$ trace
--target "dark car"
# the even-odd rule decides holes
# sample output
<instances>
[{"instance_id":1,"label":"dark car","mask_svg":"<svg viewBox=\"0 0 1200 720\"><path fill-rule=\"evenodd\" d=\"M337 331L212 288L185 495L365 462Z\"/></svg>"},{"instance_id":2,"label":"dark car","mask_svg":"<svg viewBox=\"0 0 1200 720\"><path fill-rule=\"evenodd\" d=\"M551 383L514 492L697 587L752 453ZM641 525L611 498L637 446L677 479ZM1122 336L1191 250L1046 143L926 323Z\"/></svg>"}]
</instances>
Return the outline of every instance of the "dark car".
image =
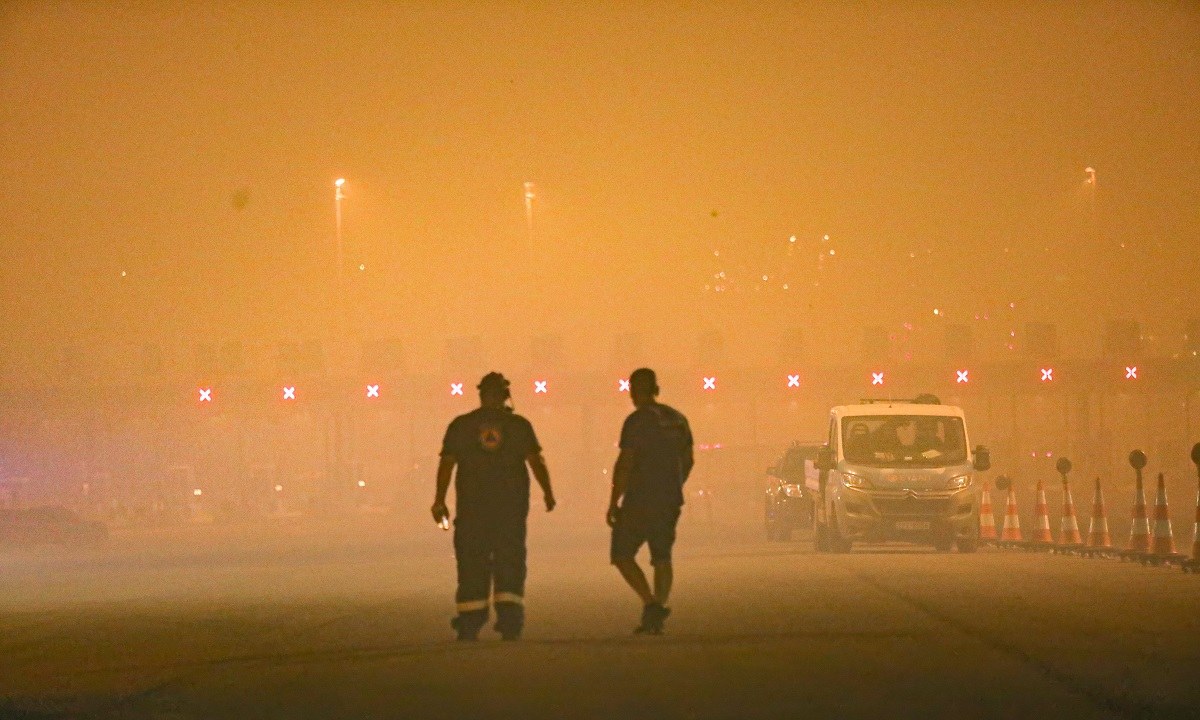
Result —
<instances>
[{"instance_id":1,"label":"dark car","mask_svg":"<svg viewBox=\"0 0 1200 720\"><path fill-rule=\"evenodd\" d=\"M108 535L106 526L100 522L87 520L67 508L59 506L42 506L29 508L0 510L0 545L75 544L89 544L103 541Z\"/></svg>"},{"instance_id":2,"label":"dark car","mask_svg":"<svg viewBox=\"0 0 1200 720\"><path fill-rule=\"evenodd\" d=\"M806 484L806 475L814 474L813 463L821 446L817 444L794 443L775 464L766 469L765 529L768 540L789 540L794 529L812 527L815 506L813 492Z\"/></svg>"}]
</instances>

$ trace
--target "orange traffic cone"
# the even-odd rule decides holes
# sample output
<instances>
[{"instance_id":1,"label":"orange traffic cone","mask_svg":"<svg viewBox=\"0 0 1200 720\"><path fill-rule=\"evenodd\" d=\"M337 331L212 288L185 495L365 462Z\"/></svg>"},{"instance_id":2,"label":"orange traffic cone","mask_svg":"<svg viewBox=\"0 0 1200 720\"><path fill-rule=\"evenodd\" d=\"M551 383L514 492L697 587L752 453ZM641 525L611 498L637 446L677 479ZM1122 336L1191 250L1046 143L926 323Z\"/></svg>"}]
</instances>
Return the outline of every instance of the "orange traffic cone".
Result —
<instances>
[{"instance_id":1,"label":"orange traffic cone","mask_svg":"<svg viewBox=\"0 0 1200 720\"><path fill-rule=\"evenodd\" d=\"M1063 480L1064 502L1060 527L1060 536L1058 549L1068 551L1077 550L1082 547L1082 539L1068 479L1064 473Z\"/></svg>"},{"instance_id":2,"label":"orange traffic cone","mask_svg":"<svg viewBox=\"0 0 1200 720\"><path fill-rule=\"evenodd\" d=\"M1092 516L1090 520L1087 547L1089 556L1103 554L1112 548L1112 544L1101 487L1100 478L1096 477Z\"/></svg>"},{"instance_id":3,"label":"orange traffic cone","mask_svg":"<svg viewBox=\"0 0 1200 720\"><path fill-rule=\"evenodd\" d=\"M1196 513L1196 517L1193 532L1192 558L1183 565L1185 573L1191 571L1200 574L1200 485L1198 485ZM1200 472L1200 466L1197 471Z\"/></svg>"},{"instance_id":4,"label":"orange traffic cone","mask_svg":"<svg viewBox=\"0 0 1200 720\"><path fill-rule=\"evenodd\" d=\"M1144 561L1156 564L1176 562L1184 557L1175 551L1165 485L1165 478L1163 473L1158 473L1154 520L1153 543L1151 551Z\"/></svg>"},{"instance_id":5,"label":"orange traffic cone","mask_svg":"<svg viewBox=\"0 0 1200 720\"><path fill-rule=\"evenodd\" d=\"M1137 559L1150 551L1150 536L1145 497L1141 472L1138 469L1135 490L1135 502L1132 513L1132 520L1128 548L1122 553L1122 557Z\"/></svg>"},{"instance_id":6,"label":"orange traffic cone","mask_svg":"<svg viewBox=\"0 0 1200 720\"><path fill-rule=\"evenodd\" d=\"M1025 544L1030 549L1048 549L1053 543L1053 537L1051 533L1048 509L1043 481L1039 479L1036 487L1035 526L1032 539Z\"/></svg>"},{"instance_id":7,"label":"orange traffic cone","mask_svg":"<svg viewBox=\"0 0 1200 720\"><path fill-rule=\"evenodd\" d=\"M1005 515L1001 535L1001 545L1007 547L1022 541L1022 533L1020 528L1019 515L1015 493L1015 488L1010 484L1008 489Z\"/></svg>"},{"instance_id":8,"label":"orange traffic cone","mask_svg":"<svg viewBox=\"0 0 1200 720\"><path fill-rule=\"evenodd\" d=\"M983 542L993 542L997 540L994 513L988 488L985 482L982 488L980 504L979 527L979 539Z\"/></svg>"}]
</instances>

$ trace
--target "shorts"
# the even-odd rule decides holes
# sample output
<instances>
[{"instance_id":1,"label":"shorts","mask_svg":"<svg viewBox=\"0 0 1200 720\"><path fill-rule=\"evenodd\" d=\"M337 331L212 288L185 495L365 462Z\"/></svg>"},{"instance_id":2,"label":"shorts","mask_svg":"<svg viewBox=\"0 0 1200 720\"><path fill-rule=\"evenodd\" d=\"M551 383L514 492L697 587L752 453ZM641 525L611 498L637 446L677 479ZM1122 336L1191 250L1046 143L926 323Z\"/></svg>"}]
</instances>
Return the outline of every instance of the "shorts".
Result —
<instances>
[{"instance_id":1,"label":"shorts","mask_svg":"<svg viewBox=\"0 0 1200 720\"><path fill-rule=\"evenodd\" d=\"M676 526L681 510L677 507L655 508L623 507L619 510L613 529L610 556L611 562L615 563L620 560L633 559L643 544L649 544L651 565L671 564L672 549L676 535Z\"/></svg>"}]
</instances>

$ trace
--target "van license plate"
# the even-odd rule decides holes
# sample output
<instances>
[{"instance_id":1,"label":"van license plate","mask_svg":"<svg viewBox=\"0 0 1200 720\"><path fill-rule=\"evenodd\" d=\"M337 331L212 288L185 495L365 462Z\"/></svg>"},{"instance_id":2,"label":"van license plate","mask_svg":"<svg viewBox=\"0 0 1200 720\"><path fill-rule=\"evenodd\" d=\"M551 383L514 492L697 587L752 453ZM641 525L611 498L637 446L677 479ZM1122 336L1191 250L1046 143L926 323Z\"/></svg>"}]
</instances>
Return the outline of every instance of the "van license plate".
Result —
<instances>
[{"instance_id":1,"label":"van license plate","mask_svg":"<svg viewBox=\"0 0 1200 720\"><path fill-rule=\"evenodd\" d=\"M896 529L900 530L915 531L931 530L931 525L930 521L897 521L895 524Z\"/></svg>"}]
</instances>

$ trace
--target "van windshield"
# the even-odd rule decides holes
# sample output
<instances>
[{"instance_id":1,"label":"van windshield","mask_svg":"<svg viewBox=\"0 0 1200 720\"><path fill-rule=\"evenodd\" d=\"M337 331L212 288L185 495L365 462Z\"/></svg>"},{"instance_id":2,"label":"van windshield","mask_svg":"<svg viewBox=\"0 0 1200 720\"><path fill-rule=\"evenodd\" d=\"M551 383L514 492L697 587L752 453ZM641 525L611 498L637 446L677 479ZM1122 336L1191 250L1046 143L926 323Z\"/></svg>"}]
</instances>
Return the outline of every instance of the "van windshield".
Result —
<instances>
[{"instance_id":1,"label":"van windshield","mask_svg":"<svg viewBox=\"0 0 1200 720\"><path fill-rule=\"evenodd\" d=\"M952 416L898 415L894 416L863 416L843 418L841 428L845 460L850 463L884 467L943 467L966 463L967 453L963 422L961 418Z\"/></svg>"}]
</instances>

